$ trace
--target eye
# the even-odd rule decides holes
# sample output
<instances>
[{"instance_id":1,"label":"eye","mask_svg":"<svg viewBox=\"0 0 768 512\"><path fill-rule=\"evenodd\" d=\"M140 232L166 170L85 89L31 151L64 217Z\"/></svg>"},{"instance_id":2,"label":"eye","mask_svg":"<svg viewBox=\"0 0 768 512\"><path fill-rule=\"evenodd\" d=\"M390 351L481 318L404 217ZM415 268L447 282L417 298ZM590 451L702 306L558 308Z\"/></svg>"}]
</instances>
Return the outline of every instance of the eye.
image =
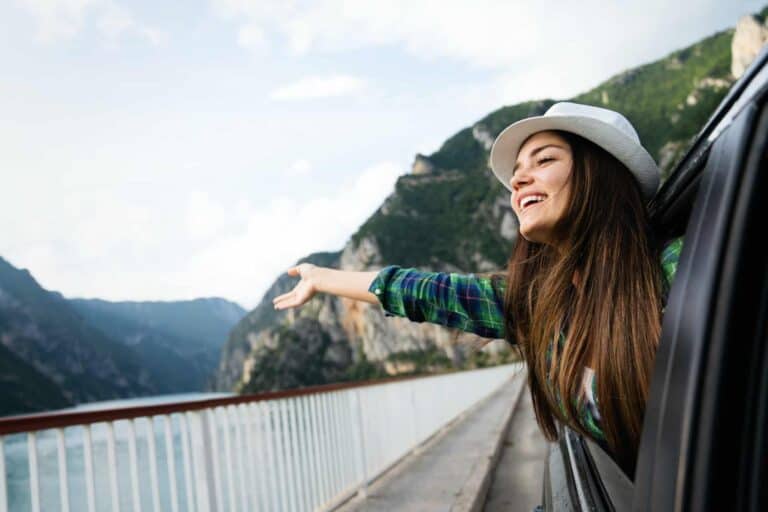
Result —
<instances>
[{"instance_id":1,"label":"eye","mask_svg":"<svg viewBox=\"0 0 768 512\"><path fill-rule=\"evenodd\" d=\"M544 157L538 160L537 159L537 164L541 165L544 161L545 162L556 159L552 157ZM511 177L514 177L515 173L514 169L511 174Z\"/></svg>"}]
</instances>

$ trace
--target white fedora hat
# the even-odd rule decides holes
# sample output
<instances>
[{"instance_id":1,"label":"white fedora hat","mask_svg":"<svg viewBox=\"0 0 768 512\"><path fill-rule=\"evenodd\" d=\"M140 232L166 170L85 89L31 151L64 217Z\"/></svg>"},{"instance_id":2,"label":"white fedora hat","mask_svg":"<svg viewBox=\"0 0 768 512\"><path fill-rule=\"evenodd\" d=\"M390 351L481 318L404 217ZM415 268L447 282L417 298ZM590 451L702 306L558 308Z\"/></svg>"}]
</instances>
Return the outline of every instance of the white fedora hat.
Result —
<instances>
[{"instance_id":1,"label":"white fedora hat","mask_svg":"<svg viewBox=\"0 0 768 512\"><path fill-rule=\"evenodd\" d=\"M496 137L490 152L490 166L496 176L508 190L512 191L510 180L520 147L529 136L542 130L562 130L575 133L597 144L625 164L638 180L644 198L647 202L655 195L660 183L660 171L653 158L641 144L637 132L628 120L618 112L599 107L569 102L559 102L552 105L543 115L525 118L508 126Z\"/></svg>"}]
</instances>

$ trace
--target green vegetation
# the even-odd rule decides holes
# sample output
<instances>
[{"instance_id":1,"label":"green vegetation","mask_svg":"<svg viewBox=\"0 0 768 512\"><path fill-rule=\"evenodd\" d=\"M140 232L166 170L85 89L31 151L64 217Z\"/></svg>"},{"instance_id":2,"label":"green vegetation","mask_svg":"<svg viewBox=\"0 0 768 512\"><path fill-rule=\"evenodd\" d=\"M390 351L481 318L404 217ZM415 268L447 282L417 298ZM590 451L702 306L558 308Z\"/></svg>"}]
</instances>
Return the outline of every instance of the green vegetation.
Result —
<instances>
[{"instance_id":1,"label":"green vegetation","mask_svg":"<svg viewBox=\"0 0 768 512\"><path fill-rule=\"evenodd\" d=\"M734 29L727 29L707 38L696 44L672 53L664 59L642 66L616 76L592 90L576 97L574 101L609 107L622 112L638 130L641 140L658 162L660 150L666 142L691 139L700 130L730 88L706 85L706 79L720 79L730 84L731 45ZM696 104L687 103L689 96Z\"/></svg>"},{"instance_id":2,"label":"green vegetation","mask_svg":"<svg viewBox=\"0 0 768 512\"><path fill-rule=\"evenodd\" d=\"M0 416L33 412L61 408L72 405L55 383L50 379L0 344L0 382L2 386L3 392L0 396Z\"/></svg>"},{"instance_id":3,"label":"green vegetation","mask_svg":"<svg viewBox=\"0 0 768 512\"><path fill-rule=\"evenodd\" d=\"M490 211L493 201L501 192L501 184L490 179L488 171L471 170L466 172L454 171L441 172L439 176L403 176L398 179L391 205L391 213L384 215L378 212L369 218L352 237L352 243L357 245L362 238L373 237L377 240L383 261L391 261L410 266L432 267L447 264L462 268L474 268L472 254L476 253L500 266L504 266L510 247L509 242L502 238Z\"/></svg>"},{"instance_id":4,"label":"green vegetation","mask_svg":"<svg viewBox=\"0 0 768 512\"><path fill-rule=\"evenodd\" d=\"M501 349L494 353L488 351L480 350L473 351L469 356L463 367L465 369L471 369L480 368L516 362L522 360L521 354L517 348L513 348L508 344L504 344Z\"/></svg>"},{"instance_id":5,"label":"green vegetation","mask_svg":"<svg viewBox=\"0 0 768 512\"><path fill-rule=\"evenodd\" d=\"M341 380L355 382L373 380L389 377L381 363L369 361L363 351L360 351L360 359L347 368L345 374Z\"/></svg>"},{"instance_id":6,"label":"green vegetation","mask_svg":"<svg viewBox=\"0 0 768 512\"><path fill-rule=\"evenodd\" d=\"M415 375L427 373L433 373L455 369L453 363L442 350L434 346L428 348L423 350L416 349L407 351L402 351L391 354L386 361L405 368L405 370L399 373Z\"/></svg>"}]
</instances>

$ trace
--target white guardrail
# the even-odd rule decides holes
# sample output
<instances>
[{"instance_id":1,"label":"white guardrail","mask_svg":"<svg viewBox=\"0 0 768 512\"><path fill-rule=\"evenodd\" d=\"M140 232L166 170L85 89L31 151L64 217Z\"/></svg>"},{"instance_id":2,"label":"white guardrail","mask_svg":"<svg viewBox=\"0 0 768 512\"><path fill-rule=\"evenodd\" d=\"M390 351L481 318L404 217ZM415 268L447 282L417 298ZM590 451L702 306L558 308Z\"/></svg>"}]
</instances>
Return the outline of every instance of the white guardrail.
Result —
<instances>
[{"instance_id":1,"label":"white guardrail","mask_svg":"<svg viewBox=\"0 0 768 512\"><path fill-rule=\"evenodd\" d=\"M319 511L332 509L356 493L365 494L368 484L454 419L507 382L523 365L519 363L490 368L335 389L294 390L291 396L268 398L277 393L157 406L155 415L150 407L111 410L108 422L94 417L51 413L0 419L0 453L0 511L157 511ZM29 428L22 419L37 416L38 422Z\"/></svg>"}]
</instances>

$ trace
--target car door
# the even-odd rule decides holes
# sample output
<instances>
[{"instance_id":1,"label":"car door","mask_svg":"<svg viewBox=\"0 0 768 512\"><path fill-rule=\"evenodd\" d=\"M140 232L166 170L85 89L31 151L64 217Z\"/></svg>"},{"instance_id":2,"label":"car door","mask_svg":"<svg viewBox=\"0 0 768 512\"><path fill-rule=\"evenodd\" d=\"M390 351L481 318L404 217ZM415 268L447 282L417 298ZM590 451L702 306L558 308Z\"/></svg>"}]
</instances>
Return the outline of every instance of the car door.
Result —
<instances>
[{"instance_id":1,"label":"car door","mask_svg":"<svg viewBox=\"0 0 768 512\"><path fill-rule=\"evenodd\" d=\"M768 148L768 110L766 100L767 73L763 69L738 103L733 107L711 147L687 230L678 268L665 315L644 424L636 473L632 511L730 510L759 510L761 484L754 477L765 465L763 435L766 408L759 408L760 390L765 388L765 362L766 256L764 242L766 214L766 152Z\"/></svg>"}]
</instances>

